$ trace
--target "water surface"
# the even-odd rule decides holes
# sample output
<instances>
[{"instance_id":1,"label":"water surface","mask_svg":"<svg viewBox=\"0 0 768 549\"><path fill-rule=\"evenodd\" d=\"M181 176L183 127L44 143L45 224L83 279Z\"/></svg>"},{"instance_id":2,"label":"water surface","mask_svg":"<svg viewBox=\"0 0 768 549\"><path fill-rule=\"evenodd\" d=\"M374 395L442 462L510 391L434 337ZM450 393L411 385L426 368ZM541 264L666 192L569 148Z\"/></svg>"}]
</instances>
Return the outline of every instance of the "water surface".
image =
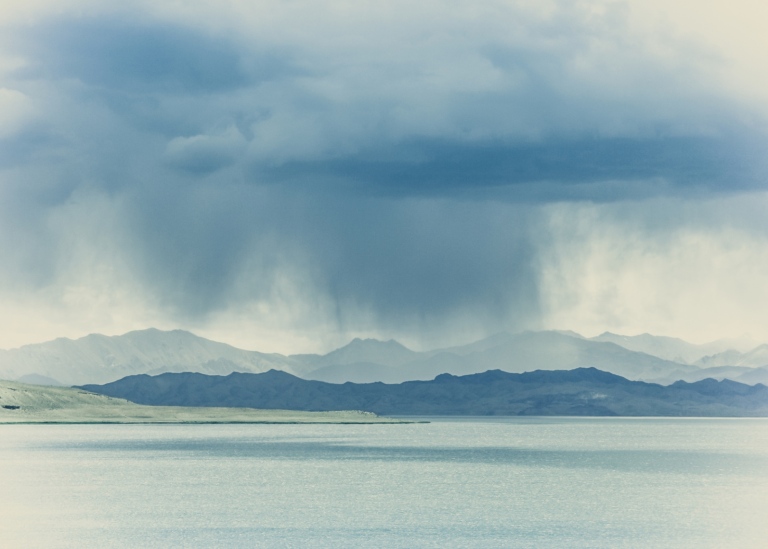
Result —
<instances>
[{"instance_id":1,"label":"water surface","mask_svg":"<svg viewBox=\"0 0 768 549\"><path fill-rule=\"evenodd\" d=\"M768 536L768 419L743 419L465 418L407 425L10 425L0 426L0 545L10 547L189 548L290 547L471 547L765 547Z\"/></svg>"}]
</instances>

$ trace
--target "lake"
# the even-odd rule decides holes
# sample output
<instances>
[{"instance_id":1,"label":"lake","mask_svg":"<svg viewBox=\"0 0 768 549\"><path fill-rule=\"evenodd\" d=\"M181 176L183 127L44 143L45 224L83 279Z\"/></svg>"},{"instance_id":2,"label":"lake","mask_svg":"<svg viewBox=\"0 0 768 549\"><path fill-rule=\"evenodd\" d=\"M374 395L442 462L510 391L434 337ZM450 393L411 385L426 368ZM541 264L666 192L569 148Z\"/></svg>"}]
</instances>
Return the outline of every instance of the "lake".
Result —
<instances>
[{"instance_id":1,"label":"lake","mask_svg":"<svg viewBox=\"0 0 768 549\"><path fill-rule=\"evenodd\" d=\"M231 548L270 547L470 548L767 547L768 541L768 419L480 418L430 418L431 423L392 425L0 425L0 546L26 548Z\"/></svg>"}]
</instances>

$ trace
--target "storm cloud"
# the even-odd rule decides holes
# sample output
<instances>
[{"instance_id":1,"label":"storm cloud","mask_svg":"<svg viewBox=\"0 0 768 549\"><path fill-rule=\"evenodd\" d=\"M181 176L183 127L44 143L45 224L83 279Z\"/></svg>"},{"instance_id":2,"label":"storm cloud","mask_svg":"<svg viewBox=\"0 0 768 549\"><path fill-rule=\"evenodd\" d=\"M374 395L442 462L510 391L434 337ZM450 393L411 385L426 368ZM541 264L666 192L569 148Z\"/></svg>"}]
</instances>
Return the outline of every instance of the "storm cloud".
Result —
<instances>
[{"instance_id":1,"label":"storm cloud","mask_svg":"<svg viewBox=\"0 0 768 549\"><path fill-rule=\"evenodd\" d=\"M400 338L414 345L459 342L502 330L555 327L579 330L626 329L706 338L724 329L716 315L748 306L748 291L729 296L708 316L683 298L663 312L642 306L670 294L670 279L693 276L684 264L713 272L695 291L736 280L726 266L752 256L753 272L739 283L757 291L768 235L761 215L768 179L766 112L768 90L738 88L729 51L664 25L638 24L637 4L621 2L426 2L422 3L264 2L240 6L204 2L182 9L135 2L125 7L16 5L3 16L0 44L0 299L4 306L2 347L96 331L113 333L148 326L188 328L248 347L284 351L322 350L356 334ZM735 329L768 329L768 320L750 316ZM648 285L631 279L636 269L646 269ZM682 327L692 317L703 318L693 331Z\"/></svg>"}]
</instances>

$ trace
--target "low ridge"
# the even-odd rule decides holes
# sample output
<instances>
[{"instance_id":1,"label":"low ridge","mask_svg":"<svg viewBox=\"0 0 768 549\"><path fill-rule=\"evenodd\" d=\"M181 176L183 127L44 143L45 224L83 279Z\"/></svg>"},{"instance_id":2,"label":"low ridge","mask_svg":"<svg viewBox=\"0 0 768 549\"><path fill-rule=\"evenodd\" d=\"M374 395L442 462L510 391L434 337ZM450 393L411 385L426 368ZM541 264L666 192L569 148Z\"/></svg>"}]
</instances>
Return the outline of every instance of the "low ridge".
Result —
<instances>
[{"instance_id":1,"label":"low ridge","mask_svg":"<svg viewBox=\"0 0 768 549\"><path fill-rule=\"evenodd\" d=\"M132 376L103 386L89 385L84 389L145 404L162 405L250 407L321 411L328 410L357 409L388 415L521 415L658 416L768 416L768 387L761 385L749 386L734 382L702 381L695 383L680 382L670 386L634 381L593 368L579 368L565 371L539 371L517 374L496 370L466 376L440 375L430 381L411 381L398 384L371 383L365 384L336 384L304 380L283 372L274 371L261 374L231 374L227 376L211 376L193 373L179 374L168 373L157 376Z\"/></svg>"}]
</instances>

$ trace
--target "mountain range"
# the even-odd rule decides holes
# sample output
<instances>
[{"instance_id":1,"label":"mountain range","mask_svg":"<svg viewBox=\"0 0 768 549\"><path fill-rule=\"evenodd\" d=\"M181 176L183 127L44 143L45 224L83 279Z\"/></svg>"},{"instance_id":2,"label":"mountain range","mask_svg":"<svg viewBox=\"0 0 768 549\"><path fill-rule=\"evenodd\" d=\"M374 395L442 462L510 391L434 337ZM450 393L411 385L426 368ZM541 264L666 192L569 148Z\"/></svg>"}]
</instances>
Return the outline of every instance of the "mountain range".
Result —
<instances>
[{"instance_id":1,"label":"mountain range","mask_svg":"<svg viewBox=\"0 0 768 549\"><path fill-rule=\"evenodd\" d=\"M315 411L327 411L351 409L390 415L538 415L589 416L682 416L708 417L768 416L768 387L761 384L752 386L730 381L703 380L695 383L677 382L667 386L630 380L591 367L561 371L538 371L516 374L496 370L465 376L439 375L432 381L411 381L398 384L371 383L367 384L335 384L301 379L286 373L274 370L260 374L233 373L227 376L212 376L194 373L169 373L156 376L130 376L106 385L86 385L82 389L143 404L167 406L216 406Z\"/></svg>"},{"instance_id":2,"label":"mountain range","mask_svg":"<svg viewBox=\"0 0 768 549\"><path fill-rule=\"evenodd\" d=\"M501 333L469 344L421 352L412 350L393 340L355 339L345 346L326 354L285 355L245 350L203 338L182 330L165 331L148 329L117 336L91 335L74 340L64 338L9 350L0 350L0 378L42 384L82 385L87 383L104 384L130 375L175 372L193 372L216 375L227 375L234 372L253 373L280 370L305 379L335 383L368 383L373 382L398 383L415 380L430 380L443 373L461 376L495 370L517 373L538 370L568 370L583 367L593 367L631 379L667 384L680 380L693 382L708 378L733 380L751 384L768 382L768 346L746 341L723 340L704 345L696 345L677 339L650 335L628 336L606 333L589 339L573 332L561 331L524 332L515 334Z\"/></svg>"},{"instance_id":3,"label":"mountain range","mask_svg":"<svg viewBox=\"0 0 768 549\"><path fill-rule=\"evenodd\" d=\"M61 338L49 342L24 346L17 349L0 351L0 378L33 383L73 385L85 383L103 383L139 373L154 373L192 371L214 374L227 374L233 372L263 372L273 368L301 375L307 371L303 363L278 354L269 354L239 349L226 344L212 341L181 330L166 331L148 329L115 336L92 334L76 340Z\"/></svg>"}]
</instances>

